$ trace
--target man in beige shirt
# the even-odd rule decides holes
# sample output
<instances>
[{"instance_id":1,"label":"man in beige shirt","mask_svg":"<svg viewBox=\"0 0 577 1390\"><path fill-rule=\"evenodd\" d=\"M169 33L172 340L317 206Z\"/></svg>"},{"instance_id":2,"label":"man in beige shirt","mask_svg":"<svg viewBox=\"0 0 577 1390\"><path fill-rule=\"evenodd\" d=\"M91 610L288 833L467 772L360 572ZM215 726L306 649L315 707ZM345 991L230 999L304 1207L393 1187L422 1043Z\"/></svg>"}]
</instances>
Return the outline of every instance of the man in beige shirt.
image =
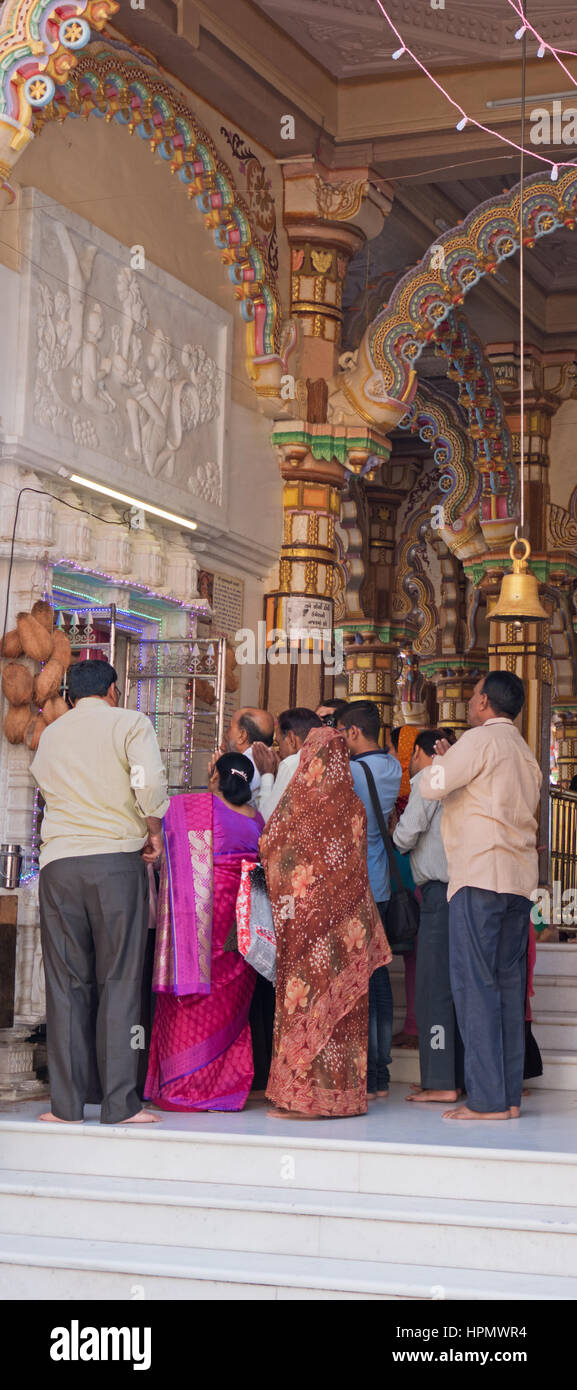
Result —
<instances>
[{"instance_id":1,"label":"man in beige shirt","mask_svg":"<svg viewBox=\"0 0 577 1390\"><path fill-rule=\"evenodd\" d=\"M465 1079L469 1105L445 1113L453 1119L507 1119L519 1116L523 1074L527 947L532 893L538 883L537 832L536 814L542 778L540 768L513 721L524 705L524 686L515 674L497 670L478 680L469 704L470 727L450 749L444 740L437 745L437 757L421 775L419 790L424 799L443 801L442 834L450 876L448 884L451 988L465 1052Z\"/></svg>"},{"instance_id":2,"label":"man in beige shirt","mask_svg":"<svg viewBox=\"0 0 577 1390\"><path fill-rule=\"evenodd\" d=\"M70 668L69 695L75 708L44 731L31 770L46 803L42 825L39 889L42 946L46 980L48 1058L52 1109L42 1120L82 1121L85 1104L102 1094L102 1123L149 1122L155 1118L142 1108L136 1089L138 1060L135 1031L140 1026L141 990L148 921L148 863L154 862L162 847L162 818L169 806L166 778L154 729L149 719L137 711L119 708L115 668L103 661L83 661Z\"/></svg>"}]
</instances>

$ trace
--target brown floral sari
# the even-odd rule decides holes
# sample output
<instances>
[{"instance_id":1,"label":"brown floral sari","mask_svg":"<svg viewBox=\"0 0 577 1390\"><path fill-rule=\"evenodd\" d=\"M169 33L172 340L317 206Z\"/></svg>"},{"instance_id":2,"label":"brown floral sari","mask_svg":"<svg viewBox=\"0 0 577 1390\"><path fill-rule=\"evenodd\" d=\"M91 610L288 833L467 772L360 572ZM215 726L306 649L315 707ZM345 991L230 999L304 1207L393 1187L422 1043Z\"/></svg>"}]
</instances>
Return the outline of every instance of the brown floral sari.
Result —
<instances>
[{"instance_id":1,"label":"brown floral sari","mask_svg":"<svg viewBox=\"0 0 577 1390\"><path fill-rule=\"evenodd\" d=\"M260 839L260 851L272 904L277 938L277 987L273 1058L266 1096L282 1109L327 1116L351 1116L367 1112L366 1083L369 979L374 970L393 958L368 883L365 809L354 791L345 738L333 729L313 729L303 745L299 767Z\"/></svg>"}]
</instances>

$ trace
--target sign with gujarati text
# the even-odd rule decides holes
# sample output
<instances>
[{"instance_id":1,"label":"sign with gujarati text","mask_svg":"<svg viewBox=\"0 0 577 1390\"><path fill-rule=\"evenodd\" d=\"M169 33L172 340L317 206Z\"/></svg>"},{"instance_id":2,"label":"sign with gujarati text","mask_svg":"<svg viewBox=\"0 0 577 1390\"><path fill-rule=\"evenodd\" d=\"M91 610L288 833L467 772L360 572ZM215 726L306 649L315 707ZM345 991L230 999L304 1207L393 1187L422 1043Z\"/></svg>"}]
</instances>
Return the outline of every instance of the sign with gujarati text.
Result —
<instances>
[{"instance_id":1,"label":"sign with gujarati text","mask_svg":"<svg viewBox=\"0 0 577 1390\"><path fill-rule=\"evenodd\" d=\"M330 631L332 627L332 605L330 601L325 600L314 597L301 596L284 599L284 606L285 628L290 637L290 629L299 629L303 631Z\"/></svg>"}]
</instances>

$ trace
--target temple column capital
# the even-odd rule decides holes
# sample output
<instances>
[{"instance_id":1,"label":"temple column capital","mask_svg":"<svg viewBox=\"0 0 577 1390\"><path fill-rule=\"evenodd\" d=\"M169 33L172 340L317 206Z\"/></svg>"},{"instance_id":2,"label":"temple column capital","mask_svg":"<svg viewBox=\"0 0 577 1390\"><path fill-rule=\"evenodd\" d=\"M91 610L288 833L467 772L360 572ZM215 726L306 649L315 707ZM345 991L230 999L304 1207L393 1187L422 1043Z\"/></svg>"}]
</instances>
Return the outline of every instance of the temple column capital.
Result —
<instances>
[{"instance_id":1,"label":"temple column capital","mask_svg":"<svg viewBox=\"0 0 577 1390\"><path fill-rule=\"evenodd\" d=\"M342 328L342 297L349 261L365 242L378 234L392 206L393 186L374 183L369 166L332 170L311 155L282 160L284 187L284 225L289 239L291 256L291 317L300 326L302 334L300 375L330 378L337 370Z\"/></svg>"}]
</instances>

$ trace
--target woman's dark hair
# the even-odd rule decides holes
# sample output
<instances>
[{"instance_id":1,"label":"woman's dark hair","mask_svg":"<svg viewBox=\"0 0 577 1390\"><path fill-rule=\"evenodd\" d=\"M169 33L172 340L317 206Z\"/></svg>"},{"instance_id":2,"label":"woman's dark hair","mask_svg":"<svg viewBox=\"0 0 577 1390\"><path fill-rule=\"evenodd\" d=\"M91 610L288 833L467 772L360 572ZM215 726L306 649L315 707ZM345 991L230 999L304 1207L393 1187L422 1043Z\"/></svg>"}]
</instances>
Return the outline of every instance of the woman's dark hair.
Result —
<instances>
[{"instance_id":1,"label":"woman's dark hair","mask_svg":"<svg viewBox=\"0 0 577 1390\"><path fill-rule=\"evenodd\" d=\"M241 754L235 753L226 753L218 759L215 766L219 779L219 787L225 799L233 805L243 805L251 799L251 789L250 785L254 772L254 766L250 759Z\"/></svg>"},{"instance_id":2,"label":"woman's dark hair","mask_svg":"<svg viewBox=\"0 0 577 1390\"><path fill-rule=\"evenodd\" d=\"M68 676L68 694L73 702L87 697L96 696L102 697L106 695L111 685L115 685L118 679L116 669L106 661L96 659L81 661L71 666Z\"/></svg>"}]
</instances>

